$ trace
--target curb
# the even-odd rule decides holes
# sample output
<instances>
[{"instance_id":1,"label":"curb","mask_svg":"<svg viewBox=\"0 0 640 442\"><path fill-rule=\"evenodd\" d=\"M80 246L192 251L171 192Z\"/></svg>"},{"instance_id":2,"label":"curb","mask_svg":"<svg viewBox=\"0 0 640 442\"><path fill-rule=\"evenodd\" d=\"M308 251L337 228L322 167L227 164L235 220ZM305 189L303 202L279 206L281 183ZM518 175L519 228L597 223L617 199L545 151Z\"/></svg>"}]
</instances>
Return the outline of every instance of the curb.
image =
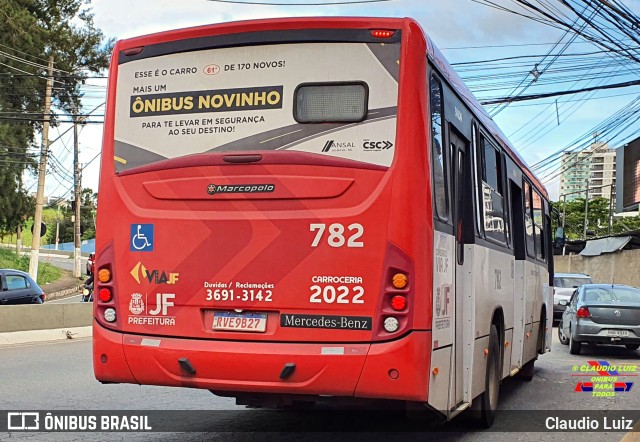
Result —
<instances>
[{"instance_id":1,"label":"curb","mask_svg":"<svg viewBox=\"0 0 640 442\"><path fill-rule=\"evenodd\" d=\"M32 343L74 340L92 337L92 326L85 326L83 327L70 327L61 329L37 330L0 333L0 348L19 346Z\"/></svg>"},{"instance_id":2,"label":"curb","mask_svg":"<svg viewBox=\"0 0 640 442\"><path fill-rule=\"evenodd\" d=\"M55 292L51 293L52 294L47 293L45 302L57 299L62 298L70 294L82 294L81 283L76 286L72 287ZM46 289L45 292L46 294Z\"/></svg>"}]
</instances>

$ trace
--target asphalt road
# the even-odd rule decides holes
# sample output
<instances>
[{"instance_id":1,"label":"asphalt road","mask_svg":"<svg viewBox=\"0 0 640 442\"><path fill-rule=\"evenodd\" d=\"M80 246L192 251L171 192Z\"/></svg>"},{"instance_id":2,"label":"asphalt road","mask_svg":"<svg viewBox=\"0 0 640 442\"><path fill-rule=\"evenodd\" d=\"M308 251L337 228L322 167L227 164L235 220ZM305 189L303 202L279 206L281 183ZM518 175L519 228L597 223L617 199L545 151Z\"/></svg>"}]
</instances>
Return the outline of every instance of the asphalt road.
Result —
<instances>
[{"instance_id":1,"label":"asphalt road","mask_svg":"<svg viewBox=\"0 0 640 442\"><path fill-rule=\"evenodd\" d=\"M81 293L76 295L71 295L63 298L55 299L56 300L47 301L47 303L62 303L62 304L66 303L70 303L81 302L81 297L82 297Z\"/></svg>"},{"instance_id":2,"label":"asphalt road","mask_svg":"<svg viewBox=\"0 0 640 442\"><path fill-rule=\"evenodd\" d=\"M423 440L427 439L465 441L513 440L524 441L555 440L577 441L592 440L619 441L627 432L609 433L573 433L501 432L480 430L469 414L464 414L443 427L432 427L428 424L400 418L393 413L345 414L341 408L321 406L321 412L302 413L298 412L246 409L235 405L234 400L215 396L203 390L130 385L101 385L93 378L90 339L55 343L0 348L0 408L6 410L209 410L196 426L197 433L135 433L49 433L0 433L0 439L35 440L173 440L177 438L184 441L221 440L328 440L335 441L360 439L381 440ZM574 392L581 368L590 360L607 361L612 364L640 365L640 352L630 352L623 348L603 346L584 348L582 356L569 355L568 347L559 344L556 337L552 352L541 357L537 363L534 381L526 382L510 379L502 383L499 407L507 414L498 416L494 430L515 417L521 417L516 410L551 410L540 414L552 416L557 414L554 410L640 410L639 384L628 393L620 393L613 397L593 397L591 393ZM523 411L533 420L542 420L538 413Z\"/></svg>"},{"instance_id":3,"label":"asphalt road","mask_svg":"<svg viewBox=\"0 0 640 442\"><path fill-rule=\"evenodd\" d=\"M74 267L74 262L73 255L70 256L54 254L44 253L39 253L39 262L48 263L69 271L73 271ZM81 257L81 269L83 276L86 270L86 265L87 257Z\"/></svg>"},{"instance_id":4,"label":"asphalt road","mask_svg":"<svg viewBox=\"0 0 640 442\"><path fill-rule=\"evenodd\" d=\"M44 263L48 263L69 271L73 271L74 267L74 262L73 255L69 256L53 254L45 254L41 253L39 256L39 262ZM80 302L81 298L81 294L71 294L71 295L46 302L53 303L69 303ZM81 268L83 277L86 278L85 272L87 257L81 257Z\"/></svg>"}]
</instances>

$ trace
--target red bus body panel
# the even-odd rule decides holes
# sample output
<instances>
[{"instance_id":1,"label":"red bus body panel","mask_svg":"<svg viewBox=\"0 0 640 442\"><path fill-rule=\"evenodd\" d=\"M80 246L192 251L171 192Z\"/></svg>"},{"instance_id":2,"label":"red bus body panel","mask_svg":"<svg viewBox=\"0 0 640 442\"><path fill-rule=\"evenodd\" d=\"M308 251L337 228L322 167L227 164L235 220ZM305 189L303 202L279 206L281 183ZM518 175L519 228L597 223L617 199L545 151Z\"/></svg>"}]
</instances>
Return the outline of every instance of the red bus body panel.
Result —
<instances>
[{"instance_id":1,"label":"red bus body panel","mask_svg":"<svg viewBox=\"0 0 640 442\"><path fill-rule=\"evenodd\" d=\"M94 302L94 372L99 381L205 388L216 391L346 396L427 401L431 352L433 223L429 177L427 93L426 88L427 44L420 26L410 19L376 19L323 18L267 20L198 27L118 41L111 68L104 133L96 248L97 270L110 269L111 280L96 287L112 290L112 302ZM396 29L402 31L394 163L388 168L281 153L276 158L258 151L245 154L265 154L259 164L224 164L220 156L194 156L151 165L116 176L113 160L118 54L127 49L189 38L244 32L313 28L324 29ZM348 316L372 318L371 330L329 330L280 327L280 314L345 315L345 305L308 304L309 293L274 289L273 302L228 302L221 308L267 312L267 327L263 334L212 330L213 310L222 306L216 303L206 304L203 283L212 268L216 268L216 281L272 281L283 287L309 287L314 275L361 275L367 303L348 305ZM314 235L308 225L316 223L364 224L366 247L348 250L327 247L309 248ZM172 297L175 327L151 323L141 326L127 322L127 314L144 302L145 308L158 307L154 298L178 288L181 296ZM206 184L245 185L249 178L253 184L276 183L276 191L252 196L229 194L213 201L206 194ZM130 227L138 223L154 223L157 251L153 257L129 252ZM410 305L407 311L398 313L390 309L390 296L397 292L406 296ZM409 287L398 292L389 283L395 271L409 274ZM398 314L402 328L396 333L387 333L382 327L383 318ZM296 363L295 373L283 381L279 376L287 363ZM177 360L187 357L196 374L186 373ZM105 310L114 308L118 315L114 323L104 321ZM138 290L142 297L132 301Z\"/></svg>"},{"instance_id":2,"label":"red bus body panel","mask_svg":"<svg viewBox=\"0 0 640 442\"><path fill-rule=\"evenodd\" d=\"M102 363L99 353L93 352L96 377L105 382L133 383L209 389L219 391L283 394L351 396L362 398L381 398L417 401L427 401L428 379L420 369L428 363L429 353L423 350L429 346L430 332L415 332L403 339L386 343L368 344L345 344L341 347L304 343L240 343L232 341L205 341L149 337L112 332L95 323L93 336L100 341L100 351L109 355L108 362ZM180 357L187 357L197 372L192 376L185 376L176 362ZM284 381L279 378L284 364L296 362L296 371ZM322 348L344 348L344 354L322 355ZM392 369L399 373L394 380L389 374Z\"/></svg>"}]
</instances>

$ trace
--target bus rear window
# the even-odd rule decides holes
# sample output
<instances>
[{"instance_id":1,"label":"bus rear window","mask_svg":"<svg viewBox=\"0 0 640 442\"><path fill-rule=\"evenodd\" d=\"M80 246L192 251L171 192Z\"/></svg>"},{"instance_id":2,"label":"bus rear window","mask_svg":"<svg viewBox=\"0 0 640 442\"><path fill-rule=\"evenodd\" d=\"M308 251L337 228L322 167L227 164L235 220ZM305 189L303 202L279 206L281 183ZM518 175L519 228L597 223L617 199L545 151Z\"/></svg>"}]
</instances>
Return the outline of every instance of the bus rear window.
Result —
<instances>
[{"instance_id":1,"label":"bus rear window","mask_svg":"<svg viewBox=\"0 0 640 442\"><path fill-rule=\"evenodd\" d=\"M171 53L124 62L118 66L114 128L114 169L118 173L165 160L206 153L301 152L389 167L394 159L396 132L400 43L374 44L356 43L299 43L226 47ZM336 69L329 59L345 60L345 69Z\"/></svg>"},{"instance_id":2,"label":"bus rear window","mask_svg":"<svg viewBox=\"0 0 640 442\"><path fill-rule=\"evenodd\" d=\"M367 110L368 90L365 83L355 84L325 84L303 85L297 88L296 93L295 119L300 123L343 122L359 122L365 119Z\"/></svg>"}]
</instances>

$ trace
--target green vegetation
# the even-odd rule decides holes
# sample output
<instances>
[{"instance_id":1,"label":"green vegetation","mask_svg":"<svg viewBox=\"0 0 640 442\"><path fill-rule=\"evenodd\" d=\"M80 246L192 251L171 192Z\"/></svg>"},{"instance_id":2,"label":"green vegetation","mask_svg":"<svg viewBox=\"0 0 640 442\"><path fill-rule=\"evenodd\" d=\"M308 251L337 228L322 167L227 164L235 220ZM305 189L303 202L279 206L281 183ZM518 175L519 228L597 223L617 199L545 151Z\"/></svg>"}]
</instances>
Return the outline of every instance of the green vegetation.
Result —
<instances>
[{"instance_id":1,"label":"green vegetation","mask_svg":"<svg viewBox=\"0 0 640 442\"><path fill-rule=\"evenodd\" d=\"M0 268L5 268L21 270L27 272L29 269L29 256L18 256L14 250L0 249ZM38 274L37 283L43 287L47 283L49 283L61 278L62 274L62 270L60 268L50 264L40 262L38 266Z\"/></svg>"},{"instance_id":2,"label":"green vegetation","mask_svg":"<svg viewBox=\"0 0 640 442\"><path fill-rule=\"evenodd\" d=\"M608 236L609 232L609 214L610 204L608 199L597 197L589 200L587 211L587 230L588 238L594 238ZM568 240L579 240L584 239L584 216L585 202L584 198L580 198L566 203L565 214L565 234ZM640 229L640 217L636 217L618 218L614 218L612 222L611 234L617 234ZM562 225L563 201L551 203L560 212L560 225ZM557 223L556 217L552 217L554 231Z\"/></svg>"},{"instance_id":3,"label":"green vegetation","mask_svg":"<svg viewBox=\"0 0 640 442\"><path fill-rule=\"evenodd\" d=\"M47 230L45 234L41 239L41 245L51 244L55 243L56 215L56 209L43 209L43 223L47 225ZM33 223L33 219L31 218L25 222L24 227L21 233L23 247L30 247L32 243L32 235L31 231ZM3 232L1 238L3 244L16 244L17 238L16 232Z\"/></svg>"},{"instance_id":4,"label":"green vegetation","mask_svg":"<svg viewBox=\"0 0 640 442\"><path fill-rule=\"evenodd\" d=\"M0 76L0 110L3 116L0 121L0 230L5 236L26 234L22 244L31 244L30 228L26 221L34 216L35 201L24 186L23 179L26 173L36 174L38 165L43 121L41 116L45 107L45 79L48 69L48 60L51 56L55 65L52 73L54 84L51 96L51 124L53 128L79 114L85 114L81 87L89 76L103 72L108 66L113 40L107 39L95 25L89 0L0 0L2 23L0 27L0 41L2 72ZM53 230L42 243L48 243L52 237L55 241L55 224L47 223L48 230ZM58 170L58 174L62 173L73 174L71 170Z\"/></svg>"}]
</instances>

